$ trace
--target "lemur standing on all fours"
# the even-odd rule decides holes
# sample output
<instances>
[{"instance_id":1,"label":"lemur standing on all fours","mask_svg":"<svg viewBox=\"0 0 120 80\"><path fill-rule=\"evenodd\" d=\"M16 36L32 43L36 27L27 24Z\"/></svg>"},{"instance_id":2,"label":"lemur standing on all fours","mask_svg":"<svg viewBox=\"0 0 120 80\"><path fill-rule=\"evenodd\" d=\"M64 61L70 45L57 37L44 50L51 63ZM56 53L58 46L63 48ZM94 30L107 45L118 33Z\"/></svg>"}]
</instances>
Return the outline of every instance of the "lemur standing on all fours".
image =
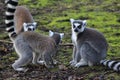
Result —
<instances>
[{"instance_id":1,"label":"lemur standing on all fours","mask_svg":"<svg viewBox=\"0 0 120 80\"><path fill-rule=\"evenodd\" d=\"M72 41L74 45L73 54L72 58L74 59L71 61L70 62L71 66L78 67L84 66L86 65L91 66L95 65L100 64L107 66L112 69L116 71L120 71L120 62L116 61L109 60L105 60L105 59L107 55L108 46L107 42L105 38L102 34L102 33L99 32L91 28L86 28L86 20L78 20L70 19L70 20L72 27Z\"/></svg>"},{"instance_id":2,"label":"lemur standing on all fours","mask_svg":"<svg viewBox=\"0 0 120 80\"><path fill-rule=\"evenodd\" d=\"M12 64L12 68L13 66L14 70L19 71L25 71L28 69L21 67L31 62L34 64L39 64L44 63L45 66L49 68L53 67L54 63L53 59L56 54L57 50L57 48L64 34L65 33L58 33L50 31L50 36L48 36L42 35L32 31L27 31L17 34L14 29L14 22L13 17L14 19L14 15L13 13L15 12L17 4L18 4L18 0L9 0L7 3L6 18L5 23L7 27L7 29L6 29L9 35L9 36L13 42L13 43L15 50L19 57L18 60L17 60ZM44 60L40 61L41 57Z\"/></svg>"},{"instance_id":3,"label":"lemur standing on all fours","mask_svg":"<svg viewBox=\"0 0 120 80\"><path fill-rule=\"evenodd\" d=\"M14 27L17 34L18 34L25 31L34 31L36 28L37 23L35 22L29 10L27 10L29 9L24 6L17 6L15 12L13 11L15 10L10 7L14 7L14 5L12 6L9 7L7 12L6 13L8 20L7 20L6 21L6 22L8 26L11 25L9 26L13 25L13 21L11 21L8 19L13 19L14 18L14 20L15 27ZM5 0L5 3L9 5L10 4L8 4L10 0ZM9 28L8 30L11 30L12 28L11 29ZM14 16L13 18L13 13L14 15Z\"/></svg>"}]
</instances>

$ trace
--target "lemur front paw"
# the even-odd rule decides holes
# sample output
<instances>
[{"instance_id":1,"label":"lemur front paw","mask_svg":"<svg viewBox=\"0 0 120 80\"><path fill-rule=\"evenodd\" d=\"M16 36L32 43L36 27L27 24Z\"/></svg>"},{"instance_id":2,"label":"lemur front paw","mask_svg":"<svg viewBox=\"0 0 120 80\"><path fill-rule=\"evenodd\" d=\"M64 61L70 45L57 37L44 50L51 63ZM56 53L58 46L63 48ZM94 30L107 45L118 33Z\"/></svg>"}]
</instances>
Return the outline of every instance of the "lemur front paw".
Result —
<instances>
[{"instance_id":1,"label":"lemur front paw","mask_svg":"<svg viewBox=\"0 0 120 80\"><path fill-rule=\"evenodd\" d=\"M71 66L75 66L76 64L77 63L73 60L69 62Z\"/></svg>"},{"instance_id":2,"label":"lemur front paw","mask_svg":"<svg viewBox=\"0 0 120 80\"><path fill-rule=\"evenodd\" d=\"M88 64L85 62L80 62L76 64L75 67L78 68L82 66L86 66Z\"/></svg>"},{"instance_id":3,"label":"lemur front paw","mask_svg":"<svg viewBox=\"0 0 120 80\"><path fill-rule=\"evenodd\" d=\"M13 69L16 71L20 71L24 72L28 71L28 68L20 68L20 66L16 66L15 62L14 64L12 64Z\"/></svg>"},{"instance_id":4,"label":"lemur front paw","mask_svg":"<svg viewBox=\"0 0 120 80\"><path fill-rule=\"evenodd\" d=\"M32 62L35 66L37 63L37 61L32 60Z\"/></svg>"},{"instance_id":5,"label":"lemur front paw","mask_svg":"<svg viewBox=\"0 0 120 80\"><path fill-rule=\"evenodd\" d=\"M79 68L81 65L81 63L77 63L74 67Z\"/></svg>"},{"instance_id":6,"label":"lemur front paw","mask_svg":"<svg viewBox=\"0 0 120 80\"><path fill-rule=\"evenodd\" d=\"M37 62L41 65L44 65L45 63L45 61L41 60Z\"/></svg>"},{"instance_id":7,"label":"lemur front paw","mask_svg":"<svg viewBox=\"0 0 120 80\"><path fill-rule=\"evenodd\" d=\"M28 68L17 68L13 70L15 70L21 72L27 72L28 70Z\"/></svg>"}]
</instances>

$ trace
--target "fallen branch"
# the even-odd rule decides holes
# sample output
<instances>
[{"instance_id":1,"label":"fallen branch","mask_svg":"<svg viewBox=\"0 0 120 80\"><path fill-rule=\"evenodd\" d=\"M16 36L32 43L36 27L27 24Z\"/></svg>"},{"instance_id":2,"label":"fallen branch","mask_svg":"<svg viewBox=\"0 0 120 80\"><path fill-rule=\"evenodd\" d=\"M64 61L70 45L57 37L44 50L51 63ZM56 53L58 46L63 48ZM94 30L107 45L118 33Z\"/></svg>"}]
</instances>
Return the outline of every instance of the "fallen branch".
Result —
<instances>
[{"instance_id":1,"label":"fallen branch","mask_svg":"<svg viewBox=\"0 0 120 80\"><path fill-rule=\"evenodd\" d=\"M73 44L71 43L67 43L63 44L63 43L59 45L61 46L73 46ZM4 40L0 40L0 42L8 43L13 44L13 42Z\"/></svg>"},{"instance_id":2,"label":"fallen branch","mask_svg":"<svg viewBox=\"0 0 120 80\"><path fill-rule=\"evenodd\" d=\"M13 44L13 42L4 40L0 40L0 42L8 43Z\"/></svg>"}]
</instances>

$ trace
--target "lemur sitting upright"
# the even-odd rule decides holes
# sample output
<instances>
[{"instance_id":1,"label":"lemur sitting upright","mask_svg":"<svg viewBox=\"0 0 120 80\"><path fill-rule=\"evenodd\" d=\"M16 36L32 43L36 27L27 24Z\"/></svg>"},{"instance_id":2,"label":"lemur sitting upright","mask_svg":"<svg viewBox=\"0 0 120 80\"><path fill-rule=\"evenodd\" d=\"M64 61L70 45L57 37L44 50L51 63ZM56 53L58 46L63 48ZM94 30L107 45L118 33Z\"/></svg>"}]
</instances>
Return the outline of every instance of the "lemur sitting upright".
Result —
<instances>
[{"instance_id":1,"label":"lemur sitting upright","mask_svg":"<svg viewBox=\"0 0 120 80\"><path fill-rule=\"evenodd\" d=\"M102 64L108 66L110 68L111 68L116 71L120 71L120 62L117 61L105 60L107 54L108 46L107 42L105 38L102 33L98 32L98 31L91 28L86 28L86 20L78 20L70 19L70 20L72 27L72 41L74 45L73 53L73 57L72 55L73 60L71 61L70 62L71 66L77 67L86 66L84 65L92 66L98 64Z\"/></svg>"}]
</instances>

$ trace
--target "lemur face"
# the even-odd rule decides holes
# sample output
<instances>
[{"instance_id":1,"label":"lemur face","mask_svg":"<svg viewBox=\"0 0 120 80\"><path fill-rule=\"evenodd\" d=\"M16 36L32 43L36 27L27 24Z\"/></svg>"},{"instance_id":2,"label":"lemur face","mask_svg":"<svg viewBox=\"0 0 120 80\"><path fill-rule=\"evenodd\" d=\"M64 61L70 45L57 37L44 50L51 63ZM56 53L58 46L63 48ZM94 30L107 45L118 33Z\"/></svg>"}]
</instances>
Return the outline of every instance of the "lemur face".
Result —
<instances>
[{"instance_id":1,"label":"lemur face","mask_svg":"<svg viewBox=\"0 0 120 80\"><path fill-rule=\"evenodd\" d=\"M78 20L70 19L71 24L72 26L72 30L77 33L83 32L86 25L86 20Z\"/></svg>"},{"instance_id":2,"label":"lemur face","mask_svg":"<svg viewBox=\"0 0 120 80\"><path fill-rule=\"evenodd\" d=\"M25 23L23 24L24 30L25 31L34 31L36 28L37 23L35 22L31 23Z\"/></svg>"}]
</instances>

